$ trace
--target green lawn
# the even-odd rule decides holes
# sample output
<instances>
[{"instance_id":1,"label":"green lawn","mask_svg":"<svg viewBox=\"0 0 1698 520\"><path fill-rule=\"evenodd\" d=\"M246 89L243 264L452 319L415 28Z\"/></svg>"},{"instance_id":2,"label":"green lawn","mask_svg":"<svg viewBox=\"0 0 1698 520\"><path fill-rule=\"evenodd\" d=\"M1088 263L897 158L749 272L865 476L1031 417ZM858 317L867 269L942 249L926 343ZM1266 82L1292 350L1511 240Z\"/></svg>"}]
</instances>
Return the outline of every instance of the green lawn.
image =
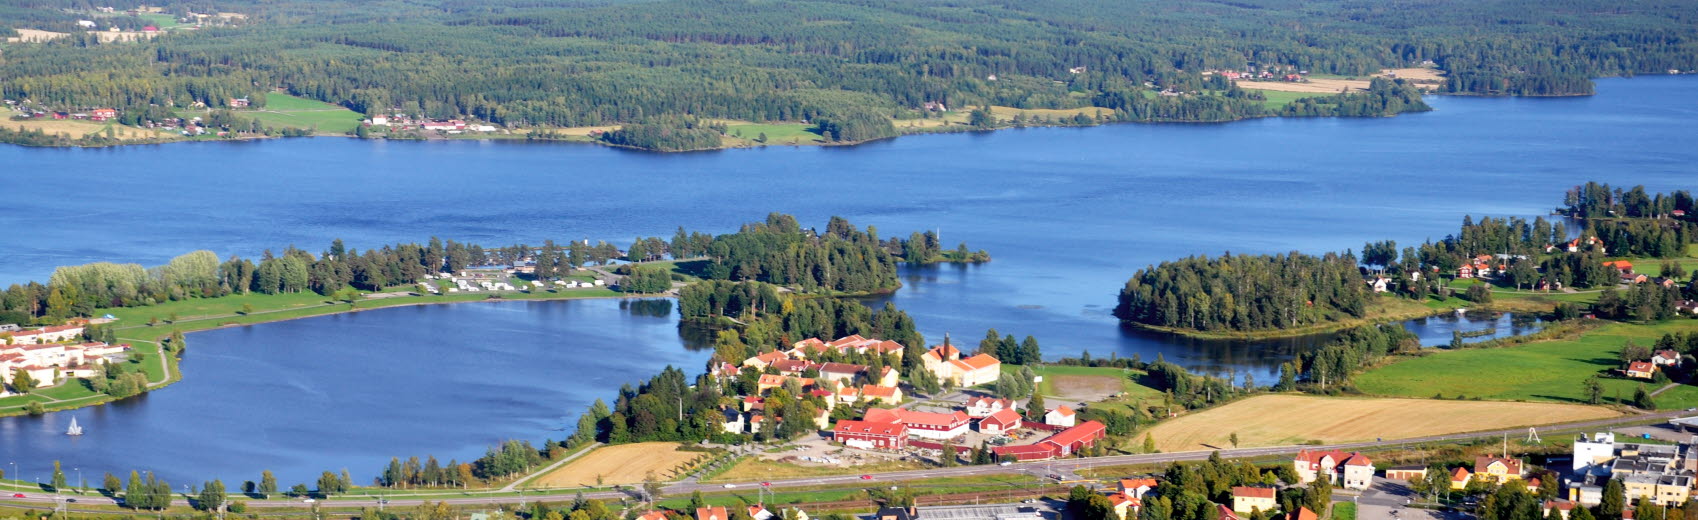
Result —
<instances>
[{"instance_id":1,"label":"green lawn","mask_svg":"<svg viewBox=\"0 0 1698 520\"><path fill-rule=\"evenodd\" d=\"M1355 520L1357 511L1356 504L1349 502L1340 502L1332 505L1331 520Z\"/></svg>"},{"instance_id":2,"label":"green lawn","mask_svg":"<svg viewBox=\"0 0 1698 520\"><path fill-rule=\"evenodd\" d=\"M1311 93L1291 92L1267 90L1257 90L1265 96L1264 104L1267 108L1274 109L1280 108L1298 99L1308 97L1315 97L1319 94Z\"/></svg>"},{"instance_id":3,"label":"green lawn","mask_svg":"<svg viewBox=\"0 0 1698 520\"><path fill-rule=\"evenodd\" d=\"M256 118L269 127L316 128L319 133L342 134L350 132L360 125L363 118L360 114L339 106L281 93L269 93L265 95L266 106L254 109L240 109L236 111L240 116Z\"/></svg>"},{"instance_id":4,"label":"green lawn","mask_svg":"<svg viewBox=\"0 0 1698 520\"><path fill-rule=\"evenodd\" d=\"M736 124L727 126L726 135L754 141L760 134L765 133L767 137L766 144L799 144L824 142L824 136L812 131L813 125L798 123L771 123L769 124Z\"/></svg>"},{"instance_id":5,"label":"green lawn","mask_svg":"<svg viewBox=\"0 0 1698 520\"><path fill-rule=\"evenodd\" d=\"M162 30L168 30L177 27L181 25L173 15L161 13L145 13L137 15L151 24Z\"/></svg>"},{"instance_id":6,"label":"green lawn","mask_svg":"<svg viewBox=\"0 0 1698 520\"><path fill-rule=\"evenodd\" d=\"M1618 366L1617 353L1627 339L1648 346L1665 333L1698 330L1698 320L1676 320L1650 325L1613 323L1585 333L1579 338L1547 341L1512 347L1434 352L1425 356L1400 360L1357 376L1354 381L1358 389L1367 394L1413 397L1431 397L1438 393L1450 399L1459 396L1484 399L1571 402L1585 402L1583 381L1594 374L1606 374ZM1606 401L1630 400L1636 388L1642 384L1650 391L1658 387L1653 383L1606 377L1603 381ZM1662 408L1689 407L1698 402L1698 387L1678 387L1658 396L1657 401Z\"/></svg>"}]
</instances>

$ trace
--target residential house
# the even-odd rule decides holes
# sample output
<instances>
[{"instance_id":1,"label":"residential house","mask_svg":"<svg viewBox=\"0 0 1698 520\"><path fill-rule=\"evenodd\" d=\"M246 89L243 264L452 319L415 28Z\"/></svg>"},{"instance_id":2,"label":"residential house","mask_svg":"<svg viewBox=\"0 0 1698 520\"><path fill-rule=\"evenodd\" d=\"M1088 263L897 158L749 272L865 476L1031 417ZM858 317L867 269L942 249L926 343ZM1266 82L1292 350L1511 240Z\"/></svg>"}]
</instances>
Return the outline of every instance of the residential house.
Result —
<instances>
[{"instance_id":1,"label":"residential house","mask_svg":"<svg viewBox=\"0 0 1698 520\"><path fill-rule=\"evenodd\" d=\"M1634 272L1634 266L1631 262L1624 260L1613 261L1603 262L1602 266L1613 268L1621 273L1625 274Z\"/></svg>"},{"instance_id":2,"label":"residential house","mask_svg":"<svg viewBox=\"0 0 1698 520\"><path fill-rule=\"evenodd\" d=\"M1389 291L1389 283L1390 279L1382 276L1377 276L1367 282L1374 292L1379 292L1381 293Z\"/></svg>"},{"instance_id":3,"label":"residential house","mask_svg":"<svg viewBox=\"0 0 1698 520\"><path fill-rule=\"evenodd\" d=\"M1571 511L1578 505L1574 502L1569 500L1545 500L1542 505L1541 512L1544 518L1549 518L1552 510L1557 511L1559 517L1563 520L1569 520Z\"/></svg>"},{"instance_id":4,"label":"residential house","mask_svg":"<svg viewBox=\"0 0 1698 520\"><path fill-rule=\"evenodd\" d=\"M1450 482L1450 490L1457 491L1465 490L1472 478L1472 474L1466 468L1458 467L1451 473Z\"/></svg>"},{"instance_id":5,"label":"residential house","mask_svg":"<svg viewBox=\"0 0 1698 520\"><path fill-rule=\"evenodd\" d=\"M775 514L765 508L763 504L748 505L747 508L748 516L754 520L769 520L775 516Z\"/></svg>"},{"instance_id":6,"label":"residential house","mask_svg":"<svg viewBox=\"0 0 1698 520\"><path fill-rule=\"evenodd\" d=\"M1001 409L987 417L982 418L979 422L979 432L990 435L1006 435L1019 429L1022 424L1022 417L1012 409Z\"/></svg>"},{"instance_id":7,"label":"residential house","mask_svg":"<svg viewBox=\"0 0 1698 520\"><path fill-rule=\"evenodd\" d=\"M747 427L743 412L734 408L727 407L721 410L722 416L722 429L725 433L734 434L739 434L744 433Z\"/></svg>"},{"instance_id":8,"label":"residential house","mask_svg":"<svg viewBox=\"0 0 1698 520\"><path fill-rule=\"evenodd\" d=\"M1698 314L1698 300L1682 300L1676 303L1675 309L1677 313L1692 314Z\"/></svg>"},{"instance_id":9,"label":"residential house","mask_svg":"<svg viewBox=\"0 0 1698 520\"><path fill-rule=\"evenodd\" d=\"M839 388L835 395L836 401L845 404L853 403L861 398L860 389L853 387L845 386Z\"/></svg>"},{"instance_id":10,"label":"residential house","mask_svg":"<svg viewBox=\"0 0 1698 520\"><path fill-rule=\"evenodd\" d=\"M104 121L116 118L116 110L108 108L98 108L90 111L90 119L94 121Z\"/></svg>"},{"instance_id":11,"label":"residential house","mask_svg":"<svg viewBox=\"0 0 1698 520\"><path fill-rule=\"evenodd\" d=\"M1666 349L1656 351L1651 360L1652 364L1658 367L1678 367L1680 363L1680 354L1674 350Z\"/></svg>"},{"instance_id":12,"label":"residential house","mask_svg":"<svg viewBox=\"0 0 1698 520\"><path fill-rule=\"evenodd\" d=\"M1116 514L1117 518L1128 519L1133 519L1137 518L1141 505L1141 498L1130 496L1123 493L1114 493L1107 496L1107 497Z\"/></svg>"},{"instance_id":13,"label":"residential house","mask_svg":"<svg viewBox=\"0 0 1698 520\"><path fill-rule=\"evenodd\" d=\"M713 507L703 507L696 510L695 520L730 520L731 517L727 514L726 508L721 506L715 506Z\"/></svg>"},{"instance_id":14,"label":"residential house","mask_svg":"<svg viewBox=\"0 0 1698 520\"><path fill-rule=\"evenodd\" d=\"M652 510L654 511L649 511L642 514L637 517L638 520L667 520L667 512L663 510Z\"/></svg>"},{"instance_id":15,"label":"residential house","mask_svg":"<svg viewBox=\"0 0 1698 520\"><path fill-rule=\"evenodd\" d=\"M844 383L852 382L860 374L864 373L868 370L868 366L842 363L824 363L818 367L820 378L828 380L838 381Z\"/></svg>"},{"instance_id":16,"label":"residential house","mask_svg":"<svg viewBox=\"0 0 1698 520\"><path fill-rule=\"evenodd\" d=\"M1365 455L1356 452L1300 450L1293 460L1293 467L1302 483L1309 483L1323 477L1330 483L1352 489L1366 489L1371 482L1374 472L1373 464Z\"/></svg>"},{"instance_id":17,"label":"residential house","mask_svg":"<svg viewBox=\"0 0 1698 520\"><path fill-rule=\"evenodd\" d=\"M1137 498L1143 498L1146 494L1157 486L1157 481L1153 478L1136 478L1134 479L1122 479L1118 481L1117 488L1119 492Z\"/></svg>"},{"instance_id":18,"label":"residential house","mask_svg":"<svg viewBox=\"0 0 1698 520\"><path fill-rule=\"evenodd\" d=\"M1629 363L1624 372L1627 377L1639 379L1653 379L1656 368L1651 362L1643 361L1635 361Z\"/></svg>"},{"instance_id":19,"label":"residential house","mask_svg":"<svg viewBox=\"0 0 1698 520\"><path fill-rule=\"evenodd\" d=\"M1012 409L1014 406L1012 401L1008 399L986 397L982 396L973 398L967 401L966 406L966 412L970 417L979 418L987 417L999 411L1007 409Z\"/></svg>"},{"instance_id":20,"label":"residential house","mask_svg":"<svg viewBox=\"0 0 1698 520\"><path fill-rule=\"evenodd\" d=\"M945 344L935 346L925 352L922 356L922 366L929 371L936 373L940 370L941 365L950 361L961 359L961 351L946 342Z\"/></svg>"},{"instance_id":21,"label":"residential house","mask_svg":"<svg viewBox=\"0 0 1698 520\"><path fill-rule=\"evenodd\" d=\"M1521 479L1525 474L1522 462L1518 459L1484 455L1476 458L1475 466L1473 471L1476 478L1502 485L1510 480Z\"/></svg>"},{"instance_id":22,"label":"residential house","mask_svg":"<svg viewBox=\"0 0 1698 520\"><path fill-rule=\"evenodd\" d=\"M752 366L759 370L763 370L774 363L782 360L789 359L787 355L782 352L775 351L762 354L747 359L741 364L744 366Z\"/></svg>"},{"instance_id":23,"label":"residential house","mask_svg":"<svg viewBox=\"0 0 1698 520\"><path fill-rule=\"evenodd\" d=\"M1622 273L1620 276L1620 284L1635 285L1645 283L1650 280L1648 277L1642 274L1634 273Z\"/></svg>"},{"instance_id":24,"label":"residential house","mask_svg":"<svg viewBox=\"0 0 1698 520\"><path fill-rule=\"evenodd\" d=\"M1234 512L1231 507L1223 504L1215 504L1217 515L1220 520L1244 520Z\"/></svg>"},{"instance_id":25,"label":"residential house","mask_svg":"<svg viewBox=\"0 0 1698 520\"><path fill-rule=\"evenodd\" d=\"M1275 488L1267 487L1236 486L1231 489L1231 494L1233 503L1232 507L1234 511L1243 513L1260 512L1270 512L1277 509L1276 492Z\"/></svg>"},{"instance_id":26,"label":"residential house","mask_svg":"<svg viewBox=\"0 0 1698 520\"><path fill-rule=\"evenodd\" d=\"M1064 404L1047 412L1044 417L1044 423L1049 425L1056 426L1071 427L1075 425L1077 418L1075 412Z\"/></svg>"},{"instance_id":27,"label":"residential house","mask_svg":"<svg viewBox=\"0 0 1698 520\"><path fill-rule=\"evenodd\" d=\"M863 385L859 390L861 398L869 402L876 402L886 404L895 404L900 403L903 399L903 394L899 387L892 386L872 385Z\"/></svg>"},{"instance_id":28,"label":"residential house","mask_svg":"<svg viewBox=\"0 0 1698 520\"><path fill-rule=\"evenodd\" d=\"M1297 511L1289 513L1285 516L1285 520L1318 520L1317 514L1313 511L1305 507L1300 506Z\"/></svg>"},{"instance_id":29,"label":"residential house","mask_svg":"<svg viewBox=\"0 0 1698 520\"><path fill-rule=\"evenodd\" d=\"M1474 265L1464 264L1457 268L1456 278L1461 279L1468 279L1475 278L1476 273Z\"/></svg>"},{"instance_id":30,"label":"residential house","mask_svg":"<svg viewBox=\"0 0 1698 520\"><path fill-rule=\"evenodd\" d=\"M878 422L855 420L839 420L833 429L833 439L849 447L863 449L877 449L900 450L906 448L909 433L905 425L900 423Z\"/></svg>"},{"instance_id":31,"label":"residential house","mask_svg":"<svg viewBox=\"0 0 1698 520\"><path fill-rule=\"evenodd\" d=\"M787 375L799 376L811 369L817 369L818 365L799 359L784 359L771 362L770 367L776 369L780 374Z\"/></svg>"}]
</instances>

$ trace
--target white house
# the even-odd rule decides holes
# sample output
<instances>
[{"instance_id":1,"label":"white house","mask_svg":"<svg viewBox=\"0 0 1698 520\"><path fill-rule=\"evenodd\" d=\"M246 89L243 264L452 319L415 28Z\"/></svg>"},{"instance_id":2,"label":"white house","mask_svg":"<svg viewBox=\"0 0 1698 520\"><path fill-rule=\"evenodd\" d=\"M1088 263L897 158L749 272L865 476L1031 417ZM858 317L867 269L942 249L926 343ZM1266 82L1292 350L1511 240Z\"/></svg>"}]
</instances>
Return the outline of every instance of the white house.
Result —
<instances>
[{"instance_id":1,"label":"white house","mask_svg":"<svg viewBox=\"0 0 1698 520\"><path fill-rule=\"evenodd\" d=\"M1045 424L1056 426L1068 427L1072 427L1076 425L1076 413L1067 406L1063 405L1047 412L1044 417Z\"/></svg>"}]
</instances>

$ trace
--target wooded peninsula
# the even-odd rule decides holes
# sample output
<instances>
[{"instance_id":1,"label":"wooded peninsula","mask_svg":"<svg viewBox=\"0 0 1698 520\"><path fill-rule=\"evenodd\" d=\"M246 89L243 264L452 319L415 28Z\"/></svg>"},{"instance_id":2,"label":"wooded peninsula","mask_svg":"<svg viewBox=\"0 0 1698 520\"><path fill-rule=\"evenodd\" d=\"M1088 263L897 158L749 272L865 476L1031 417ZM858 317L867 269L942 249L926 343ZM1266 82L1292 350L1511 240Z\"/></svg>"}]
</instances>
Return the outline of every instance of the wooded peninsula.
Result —
<instances>
[{"instance_id":1,"label":"wooded peninsula","mask_svg":"<svg viewBox=\"0 0 1698 520\"><path fill-rule=\"evenodd\" d=\"M393 2L209 0L117 1L98 6L85 0L25 0L0 7L0 36L7 36L0 91L11 106L12 124L0 125L0 140L31 145L89 145L313 134L410 139L471 137L586 141L653 150L688 150L740 146L853 143L905 134L1037 125L1089 125L1110 122L1209 122L1273 116L1385 116L1427 109L1419 90L1450 94L1545 96L1589 95L1593 77L1680 73L1698 68L1698 30L1682 2L1637 2L1630 6L1599 0L1461 2L1452 0L1393 6L1339 1L1166 2L810 0L778 3L737 0L522 0ZM107 125L87 128L35 124L80 117Z\"/></svg>"}]
</instances>

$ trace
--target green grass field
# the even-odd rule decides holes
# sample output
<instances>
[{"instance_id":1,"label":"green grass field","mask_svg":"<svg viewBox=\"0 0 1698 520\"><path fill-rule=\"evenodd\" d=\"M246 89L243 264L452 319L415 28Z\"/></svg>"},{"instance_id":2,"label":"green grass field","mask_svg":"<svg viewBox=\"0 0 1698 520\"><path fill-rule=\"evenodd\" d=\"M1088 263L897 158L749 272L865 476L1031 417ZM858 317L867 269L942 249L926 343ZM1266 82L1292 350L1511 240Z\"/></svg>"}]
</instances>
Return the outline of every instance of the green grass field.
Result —
<instances>
[{"instance_id":1,"label":"green grass field","mask_svg":"<svg viewBox=\"0 0 1698 520\"><path fill-rule=\"evenodd\" d=\"M143 19L162 30L168 30L182 25L175 17L169 14L159 13L144 13L137 16Z\"/></svg>"},{"instance_id":2,"label":"green grass field","mask_svg":"<svg viewBox=\"0 0 1698 520\"><path fill-rule=\"evenodd\" d=\"M319 133L343 134L353 131L361 122L362 118L360 114L339 106L281 93L268 93L266 97L266 106L258 109L236 111L241 115L259 119L262 124L275 127L285 127L305 129L315 127Z\"/></svg>"},{"instance_id":3,"label":"green grass field","mask_svg":"<svg viewBox=\"0 0 1698 520\"><path fill-rule=\"evenodd\" d=\"M1448 398L1460 397L1506 400L1585 402L1583 381L1593 375L1604 375L1618 367L1617 352L1628 339L1647 347L1665 333L1698 330L1698 320L1679 320L1649 325L1614 323L1585 333L1579 338L1547 341L1512 347L1435 352L1422 357L1404 359L1355 377L1356 388L1367 394L1412 397L1429 397L1440 394ZM1643 384L1649 391L1658 388L1654 383L1607 377L1602 380L1606 402L1620 402L1631 399L1637 387ZM1698 387L1684 386L1671 389L1656 398L1659 408L1689 407L1698 402Z\"/></svg>"},{"instance_id":4,"label":"green grass field","mask_svg":"<svg viewBox=\"0 0 1698 520\"><path fill-rule=\"evenodd\" d=\"M767 137L766 144L796 144L821 143L825 141L823 136L811 130L813 126L808 124L798 123L771 123L767 124L736 124L727 126L726 135L754 142L763 132Z\"/></svg>"},{"instance_id":5,"label":"green grass field","mask_svg":"<svg viewBox=\"0 0 1698 520\"><path fill-rule=\"evenodd\" d=\"M1267 108L1274 109L1280 108L1298 99L1306 97L1316 97L1318 94L1308 93L1265 90L1257 90L1265 96L1264 104Z\"/></svg>"}]
</instances>

